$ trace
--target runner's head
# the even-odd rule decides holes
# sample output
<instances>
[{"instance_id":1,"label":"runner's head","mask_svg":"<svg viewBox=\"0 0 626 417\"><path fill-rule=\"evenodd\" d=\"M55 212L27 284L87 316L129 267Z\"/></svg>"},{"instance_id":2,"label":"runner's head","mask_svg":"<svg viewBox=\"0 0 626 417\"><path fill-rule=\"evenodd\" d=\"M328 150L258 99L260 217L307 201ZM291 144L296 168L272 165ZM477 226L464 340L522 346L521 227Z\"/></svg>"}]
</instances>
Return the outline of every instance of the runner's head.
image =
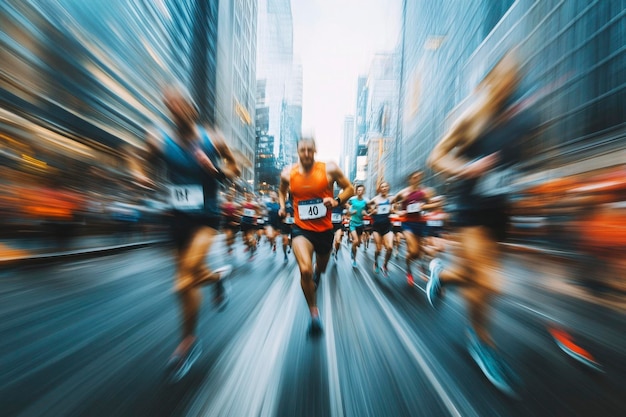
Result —
<instances>
[{"instance_id":1,"label":"runner's head","mask_svg":"<svg viewBox=\"0 0 626 417\"><path fill-rule=\"evenodd\" d=\"M359 197L363 196L365 188L364 185L360 184L358 185L357 185L355 189L357 197Z\"/></svg>"},{"instance_id":2,"label":"runner's head","mask_svg":"<svg viewBox=\"0 0 626 417\"><path fill-rule=\"evenodd\" d=\"M385 181L384 181L380 183L378 187L378 192L379 192L381 196L385 197L388 195L390 188L389 183L388 183Z\"/></svg>"},{"instance_id":3,"label":"runner's head","mask_svg":"<svg viewBox=\"0 0 626 417\"><path fill-rule=\"evenodd\" d=\"M270 198L272 202L276 202L278 198L278 196L276 192L275 191L271 191L269 194Z\"/></svg>"},{"instance_id":4,"label":"runner's head","mask_svg":"<svg viewBox=\"0 0 626 417\"><path fill-rule=\"evenodd\" d=\"M304 137L299 140L297 150L301 166L306 169L310 169L313 165L315 161L316 145L314 137Z\"/></svg>"},{"instance_id":5,"label":"runner's head","mask_svg":"<svg viewBox=\"0 0 626 417\"><path fill-rule=\"evenodd\" d=\"M253 197L254 197L252 193L247 191L246 190L245 195L246 201L249 202L253 201Z\"/></svg>"},{"instance_id":6,"label":"runner's head","mask_svg":"<svg viewBox=\"0 0 626 417\"><path fill-rule=\"evenodd\" d=\"M199 116L198 109L190 95L182 86L167 86L163 92L163 102L171 114L173 120L180 130L190 129L196 122Z\"/></svg>"},{"instance_id":7,"label":"runner's head","mask_svg":"<svg viewBox=\"0 0 626 417\"><path fill-rule=\"evenodd\" d=\"M233 202L235 197L234 191L229 191L231 192L226 193L226 198L228 202Z\"/></svg>"},{"instance_id":8,"label":"runner's head","mask_svg":"<svg viewBox=\"0 0 626 417\"><path fill-rule=\"evenodd\" d=\"M408 181L410 186L416 187L420 185L423 173L419 170L412 172L408 177Z\"/></svg>"}]
</instances>

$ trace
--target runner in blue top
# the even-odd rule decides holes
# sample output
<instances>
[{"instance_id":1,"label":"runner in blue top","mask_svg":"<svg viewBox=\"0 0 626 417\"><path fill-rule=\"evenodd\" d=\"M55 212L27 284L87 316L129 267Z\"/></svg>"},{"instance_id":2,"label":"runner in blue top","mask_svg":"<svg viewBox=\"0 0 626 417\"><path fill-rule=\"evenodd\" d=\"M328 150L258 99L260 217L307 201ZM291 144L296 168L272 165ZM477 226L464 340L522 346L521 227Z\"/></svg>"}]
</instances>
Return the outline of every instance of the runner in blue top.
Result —
<instances>
[{"instance_id":1,"label":"runner in blue top","mask_svg":"<svg viewBox=\"0 0 626 417\"><path fill-rule=\"evenodd\" d=\"M349 205L349 212L351 216L350 221L350 232L352 239L352 265L355 269L357 267L356 258L356 252L361 243L361 237L363 233L363 217L366 213L365 210L367 206L367 201L363 196L365 189L364 185L356 185L356 195L350 198L347 204Z\"/></svg>"},{"instance_id":2,"label":"runner in blue top","mask_svg":"<svg viewBox=\"0 0 626 417\"><path fill-rule=\"evenodd\" d=\"M221 309L226 301L222 280L231 272L230 265L211 272L205 262L208 253L220 223L220 211L217 196L219 178L234 178L240 174L234 156L219 133L197 125L198 110L189 96L181 89L168 88L164 92L164 104L171 114L174 125L173 131L169 132L163 129L148 133L147 139L148 155L143 155L148 160L153 160L152 155L159 155L167 166L169 197L173 214L173 235L177 249L175 289L180 299L182 311L182 340L171 356L168 365L173 382L181 379L200 355L201 349L195 333L201 301L200 285L211 282L216 283L215 301ZM134 161L138 181L154 186L154 182L142 171L141 165Z\"/></svg>"},{"instance_id":3,"label":"runner in blue top","mask_svg":"<svg viewBox=\"0 0 626 417\"><path fill-rule=\"evenodd\" d=\"M278 214L280 207L278 200L278 195L274 190L269 193L270 197L270 201L266 203L266 205L268 220L267 224L265 225L266 231L266 236L271 246L274 253L276 252L276 242L275 240L277 236L280 236L281 224L281 219Z\"/></svg>"}]
</instances>

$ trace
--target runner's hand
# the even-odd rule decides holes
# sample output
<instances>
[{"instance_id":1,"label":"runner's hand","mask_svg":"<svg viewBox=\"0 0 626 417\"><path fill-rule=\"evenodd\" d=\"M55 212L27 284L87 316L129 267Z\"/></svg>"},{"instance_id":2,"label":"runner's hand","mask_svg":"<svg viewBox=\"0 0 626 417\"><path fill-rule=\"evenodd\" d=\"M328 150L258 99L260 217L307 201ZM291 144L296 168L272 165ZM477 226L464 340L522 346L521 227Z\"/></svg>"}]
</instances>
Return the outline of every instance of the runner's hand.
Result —
<instances>
[{"instance_id":1,"label":"runner's hand","mask_svg":"<svg viewBox=\"0 0 626 417\"><path fill-rule=\"evenodd\" d=\"M483 174L488 171L496 165L499 159L499 152L495 152L468 164L466 166L463 170L460 176L468 178L474 178L479 176Z\"/></svg>"},{"instance_id":2,"label":"runner's hand","mask_svg":"<svg viewBox=\"0 0 626 417\"><path fill-rule=\"evenodd\" d=\"M335 199L330 197L327 197L323 199L323 204L328 208L335 208L338 204L338 203Z\"/></svg>"},{"instance_id":3,"label":"runner's hand","mask_svg":"<svg viewBox=\"0 0 626 417\"><path fill-rule=\"evenodd\" d=\"M281 218L285 218L286 216L286 211L284 207L281 207L278 212L278 216Z\"/></svg>"}]
</instances>

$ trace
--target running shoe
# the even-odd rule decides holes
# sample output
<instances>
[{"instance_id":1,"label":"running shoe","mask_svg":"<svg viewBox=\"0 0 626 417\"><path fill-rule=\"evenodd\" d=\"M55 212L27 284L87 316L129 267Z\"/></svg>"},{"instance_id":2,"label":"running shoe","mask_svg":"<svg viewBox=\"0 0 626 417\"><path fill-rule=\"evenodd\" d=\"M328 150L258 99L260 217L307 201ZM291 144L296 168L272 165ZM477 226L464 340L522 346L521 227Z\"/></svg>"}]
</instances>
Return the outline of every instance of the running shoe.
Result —
<instances>
[{"instance_id":1,"label":"running shoe","mask_svg":"<svg viewBox=\"0 0 626 417\"><path fill-rule=\"evenodd\" d=\"M601 366L589 352L575 343L572 336L564 330L555 328L549 328L548 330L559 348L568 355L579 362L597 371L604 372Z\"/></svg>"},{"instance_id":2,"label":"running shoe","mask_svg":"<svg viewBox=\"0 0 626 417\"><path fill-rule=\"evenodd\" d=\"M353 268L357 268L358 266L356 261L353 257L352 266Z\"/></svg>"},{"instance_id":3,"label":"running shoe","mask_svg":"<svg viewBox=\"0 0 626 417\"><path fill-rule=\"evenodd\" d=\"M414 284L414 280L413 276L409 271L407 274L407 282L409 286L413 286Z\"/></svg>"},{"instance_id":4,"label":"running shoe","mask_svg":"<svg viewBox=\"0 0 626 417\"><path fill-rule=\"evenodd\" d=\"M516 397L517 395L513 386L513 381L518 378L509 367L501 356L492 347L480 340L472 329L468 329L466 333L468 340L467 348L470 355L490 382L499 390L510 397Z\"/></svg>"},{"instance_id":5,"label":"running shoe","mask_svg":"<svg viewBox=\"0 0 626 417\"><path fill-rule=\"evenodd\" d=\"M311 317L311 320L309 328L309 335L313 336L317 336L322 334L323 333L323 329L321 320L319 316L313 316L315 317Z\"/></svg>"},{"instance_id":6,"label":"running shoe","mask_svg":"<svg viewBox=\"0 0 626 417\"><path fill-rule=\"evenodd\" d=\"M175 354L170 357L166 366L167 371L170 376L169 378L172 383L175 383L179 381L186 375L202 353L202 347L200 342L196 340L184 355Z\"/></svg>"},{"instance_id":7,"label":"running shoe","mask_svg":"<svg viewBox=\"0 0 626 417\"><path fill-rule=\"evenodd\" d=\"M276 245L274 245L276 244L272 245L272 252L276 252Z\"/></svg>"},{"instance_id":8,"label":"running shoe","mask_svg":"<svg viewBox=\"0 0 626 417\"><path fill-rule=\"evenodd\" d=\"M434 258L430 263L430 277L426 287L426 292L429 303L434 307L437 300L440 296L441 292L441 284L439 276L440 273L443 269L443 265L440 259Z\"/></svg>"},{"instance_id":9,"label":"running shoe","mask_svg":"<svg viewBox=\"0 0 626 417\"><path fill-rule=\"evenodd\" d=\"M380 271L380 270L379 266L375 263L374 264L374 268L373 266L374 274L378 274Z\"/></svg>"},{"instance_id":10,"label":"running shoe","mask_svg":"<svg viewBox=\"0 0 626 417\"><path fill-rule=\"evenodd\" d=\"M389 273L387 265L383 265L382 270L382 275L386 278L390 277L389 276Z\"/></svg>"},{"instance_id":11,"label":"running shoe","mask_svg":"<svg viewBox=\"0 0 626 417\"><path fill-rule=\"evenodd\" d=\"M288 258L286 254L284 256L284 264L286 265L288 262Z\"/></svg>"}]
</instances>

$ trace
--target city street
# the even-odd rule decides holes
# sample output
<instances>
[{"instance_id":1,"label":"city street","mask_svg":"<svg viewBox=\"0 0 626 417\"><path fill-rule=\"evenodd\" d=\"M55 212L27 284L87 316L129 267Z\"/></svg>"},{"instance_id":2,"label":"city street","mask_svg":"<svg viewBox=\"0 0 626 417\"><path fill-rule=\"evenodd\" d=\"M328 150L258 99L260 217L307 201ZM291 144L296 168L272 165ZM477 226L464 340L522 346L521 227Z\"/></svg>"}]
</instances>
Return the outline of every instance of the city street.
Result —
<instances>
[{"instance_id":1,"label":"city street","mask_svg":"<svg viewBox=\"0 0 626 417\"><path fill-rule=\"evenodd\" d=\"M265 242L251 263L238 240L234 255L228 257L220 237L208 260L214 268L230 262L236 268L228 283L230 302L222 312L212 306L212 287L206 287L198 334L204 348L200 359L184 379L174 385L165 380L164 365L179 340L177 299L172 291L173 260L169 247L159 244L118 253L7 269L0 271L0 318L0 408L3 416L92 416L359 416L622 416L626 414L626 339L626 322L622 312L568 295L552 282L560 279L557 272L567 270L530 254L507 255L504 264L508 278L495 312L493 335L507 360L521 380L518 400L506 397L491 386L464 348L467 319L458 291L449 287L437 311L429 305L424 294L425 282L419 278L413 288L405 282L402 257L391 264L389 279L372 272L373 244L366 253L359 249L359 269L351 269L348 248L343 245L337 262L332 260L317 292L325 332L320 338L308 335L308 315L293 254L285 266L279 249L275 255ZM560 351L545 327L556 324L567 329L602 363L604 372L589 370Z\"/></svg>"}]
</instances>

